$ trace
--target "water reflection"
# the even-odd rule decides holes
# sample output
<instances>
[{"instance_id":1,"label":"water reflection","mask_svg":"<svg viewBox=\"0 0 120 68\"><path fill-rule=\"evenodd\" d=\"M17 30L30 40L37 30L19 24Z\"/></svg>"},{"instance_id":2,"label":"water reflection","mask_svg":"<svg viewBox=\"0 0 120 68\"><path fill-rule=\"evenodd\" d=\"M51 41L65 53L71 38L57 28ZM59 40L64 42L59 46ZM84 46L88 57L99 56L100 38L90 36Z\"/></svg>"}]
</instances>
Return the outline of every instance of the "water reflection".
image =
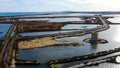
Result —
<instances>
[{"instance_id":1,"label":"water reflection","mask_svg":"<svg viewBox=\"0 0 120 68\"><path fill-rule=\"evenodd\" d=\"M22 20L30 21L37 20L48 20L50 22L63 22L76 21L84 21L79 18L52 18L54 19L46 18L42 18L40 19L19 19Z\"/></svg>"},{"instance_id":2,"label":"water reflection","mask_svg":"<svg viewBox=\"0 0 120 68\"><path fill-rule=\"evenodd\" d=\"M47 61L57 59L68 58L66 57L80 56L88 54L95 52L103 51L113 49L119 47L120 47L120 42L118 42L118 38L117 38L120 34L119 28L120 30L120 25L110 25L110 29L109 29L105 31L99 32L99 38L103 38L109 41L109 43L103 44L92 44L81 41L86 38L91 37L91 35L89 34L82 36L73 37L63 38L58 39L56 40L63 41L75 41L81 43L85 44L83 45L85 46L74 46L76 47L70 46L60 46L56 47L58 46L52 47L40 48L28 50L21 50L19 54L21 59L36 59L43 63L47 63ZM95 66L89 67L92 68L113 68L111 67L115 68L113 67L120 68L118 67L119 65L114 64L110 65L109 63L104 63L106 64L101 64L98 66L97 67ZM70 63L64 64L63 63L62 68L66 68L72 66L70 65L74 65L78 63L76 62L72 62L74 63ZM33 67L39 68L41 67L42 68L42 65L37 66L39 67L33 66L29 66L29 68L35 68ZM49 66L43 65L44 66L46 67L44 68L49 68ZM19 67L18 65L18 68L23 68L24 66ZM119 33L118 34L118 35L115 34ZM106 65L108 64L109 66Z\"/></svg>"},{"instance_id":3,"label":"water reflection","mask_svg":"<svg viewBox=\"0 0 120 68\"><path fill-rule=\"evenodd\" d=\"M114 18L110 18L107 20L113 23L120 23L120 17L115 17Z\"/></svg>"},{"instance_id":4,"label":"water reflection","mask_svg":"<svg viewBox=\"0 0 120 68\"><path fill-rule=\"evenodd\" d=\"M74 24L67 24L69 25L65 25L65 26L61 28L64 29L87 29L94 28L99 25L86 25Z\"/></svg>"},{"instance_id":5,"label":"water reflection","mask_svg":"<svg viewBox=\"0 0 120 68\"><path fill-rule=\"evenodd\" d=\"M50 15L52 14L48 15L38 15L40 14L36 15L32 15L32 17L38 17L43 16L41 17L48 16L92 16L96 14L91 14L87 13L89 14L85 13L67 13L63 14L65 13L61 13L59 14L54 14ZM22 16L25 17L29 17L29 15L27 16ZM30 14L30 16L31 16L31 15Z\"/></svg>"},{"instance_id":6,"label":"water reflection","mask_svg":"<svg viewBox=\"0 0 120 68\"><path fill-rule=\"evenodd\" d=\"M113 38L114 41L119 42L120 42L120 28L115 27L117 28L114 30L114 34L115 34Z\"/></svg>"},{"instance_id":7,"label":"water reflection","mask_svg":"<svg viewBox=\"0 0 120 68\"><path fill-rule=\"evenodd\" d=\"M30 32L24 33L20 33L20 35L25 36L31 36L42 35L55 34L61 33L72 32L76 30L72 30L68 31L67 30L65 31L55 31L41 32ZM73 24L69 24L64 26L60 29L64 29L62 30L66 29L87 29L94 28L98 25L85 25ZM73 28L71 28L71 27L72 27ZM83 28L84 27L86 28Z\"/></svg>"},{"instance_id":8,"label":"water reflection","mask_svg":"<svg viewBox=\"0 0 120 68\"><path fill-rule=\"evenodd\" d=\"M91 49L96 50L97 49L97 45L99 44L92 44L91 42Z\"/></svg>"},{"instance_id":9,"label":"water reflection","mask_svg":"<svg viewBox=\"0 0 120 68\"><path fill-rule=\"evenodd\" d=\"M120 68L120 64L108 63L102 63L97 66L93 66L87 67L84 68Z\"/></svg>"},{"instance_id":10,"label":"water reflection","mask_svg":"<svg viewBox=\"0 0 120 68\"><path fill-rule=\"evenodd\" d=\"M11 25L12 24L0 24L0 39L4 37L8 30Z\"/></svg>"}]
</instances>

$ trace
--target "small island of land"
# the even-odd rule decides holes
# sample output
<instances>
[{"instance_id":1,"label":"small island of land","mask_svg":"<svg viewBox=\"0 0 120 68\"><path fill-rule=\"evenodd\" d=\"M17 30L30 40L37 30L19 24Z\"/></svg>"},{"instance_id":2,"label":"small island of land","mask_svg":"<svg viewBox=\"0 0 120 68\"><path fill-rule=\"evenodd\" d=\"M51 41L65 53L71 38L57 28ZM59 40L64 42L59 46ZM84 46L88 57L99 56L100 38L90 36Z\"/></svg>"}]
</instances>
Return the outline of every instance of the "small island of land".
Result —
<instances>
[{"instance_id":1,"label":"small island of land","mask_svg":"<svg viewBox=\"0 0 120 68\"><path fill-rule=\"evenodd\" d=\"M53 37L42 37L44 38L31 39L33 40L25 41L20 41L18 44L19 49L31 49L41 47L55 46L66 45L70 45L74 46L81 45L79 43L75 42L63 42L55 40L55 38Z\"/></svg>"},{"instance_id":2,"label":"small island of land","mask_svg":"<svg viewBox=\"0 0 120 68\"><path fill-rule=\"evenodd\" d=\"M63 26L67 23L63 23L59 22L59 23L54 22L50 22L46 20L42 20L38 21L21 21L19 24L18 32L19 31L21 33L26 32L30 32L43 31L53 31L60 30L62 26Z\"/></svg>"}]
</instances>

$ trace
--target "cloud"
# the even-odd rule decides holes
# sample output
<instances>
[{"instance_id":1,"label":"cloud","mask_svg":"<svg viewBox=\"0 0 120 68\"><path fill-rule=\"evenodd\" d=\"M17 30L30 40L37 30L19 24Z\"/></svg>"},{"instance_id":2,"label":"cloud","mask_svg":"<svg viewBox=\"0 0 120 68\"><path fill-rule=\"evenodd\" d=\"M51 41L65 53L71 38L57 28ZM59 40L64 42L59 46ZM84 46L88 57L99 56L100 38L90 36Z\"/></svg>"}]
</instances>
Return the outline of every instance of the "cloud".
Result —
<instances>
[{"instance_id":1,"label":"cloud","mask_svg":"<svg viewBox=\"0 0 120 68\"><path fill-rule=\"evenodd\" d=\"M42 3L42 0L41 1L37 0L21 0L21 4L22 3L26 5L32 5Z\"/></svg>"},{"instance_id":2,"label":"cloud","mask_svg":"<svg viewBox=\"0 0 120 68\"><path fill-rule=\"evenodd\" d=\"M15 0L0 0L0 7L1 5L4 9L4 7L9 7L15 4L14 1Z\"/></svg>"},{"instance_id":3,"label":"cloud","mask_svg":"<svg viewBox=\"0 0 120 68\"><path fill-rule=\"evenodd\" d=\"M14 0L0 0L0 2L9 2Z\"/></svg>"},{"instance_id":4,"label":"cloud","mask_svg":"<svg viewBox=\"0 0 120 68\"><path fill-rule=\"evenodd\" d=\"M67 9L65 10L70 9L74 6L70 5L73 4L68 2L69 1L63 0L65 1L59 0L51 0L53 1L49 0L23 0L20 2L24 5L28 6L32 6L34 9L35 7L38 8L36 7L43 8L43 10L47 9L45 10L48 11L55 10L56 8L56 11L61 10L61 11Z\"/></svg>"},{"instance_id":5,"label":"cloud","mask_svg":"<svg viewBox=\"0 0 120 68\"><path fill-rule=\"evenodd\" d=\"M106 0L107 1L102 0L98 2L96 0L92 0L92 2L89 2L88 9L91 10L105 11L120 11L120 8L118 6L120 5L120 1L118 0L108 0L110 1Z\"/></svg>"},{"instance_id":6,"label":"cloud","mask_svg":"<svg viewBox=\"0 0 120 68\"><path fill-rule=\"evenodd\" d=\"M43 5L49 5L47 4L52 5L47 7L50 7L56 5L66 6L69 5L66 1L56 0L51 0L53 1L49 0L22 0L21 2L25 5L40 5L38 6Z\"/></svg>"},{"instance_id":7,"label":"cloud","mask_svg":"<svg viewBox=\"0 0 120 68\"><path fill-rule=\"evenodd\" d=\"M120 1L118 0L98 0L100 1L96 0L66 0L74 4L78 4L79 5L74 7L76 8L73 10L77 10L80 11L78 10L82 11L80 10L85 11L120 11L120 8L118 6L120 5ZM73 4L73 6L74 6L74 5Z\"/></svg>"},{"instance_id":8,"label":"cloud","mask_svg":"<svg viewBox=\"0 0 120 68\"><path fill-rule=\"evenodd\" d=\"M96 0L67 0L67 1L75 3L108 3L112 2L112 3L116 2L120 2L119 0L98 0L100 1Z\"/></svg>"},{"instance_id":9,"label":"cloud","mask_svg":"<svg viewBox=\"0 0 120 68\"><path fill-rule=\"evenodd\" d=\"M31 11L29 10L34 11L70 11L68 10L73 11L109 11L107 10L112 11L120 11L119 4L120 6L120 1L118 0L98 0L100 1L96 0L0 0L0 10L2 10L2 8L5 8L11 11L20 11L22 9L23 11ZM14 8L13 10L10 8ZM20 9L18 8L22 8ZM6 11L5 9L4 11Z\"/></svg>"},{"instance_id":10,"label":"cloud","mask_svg":"<svg viewBox=\"0 0 120 68\"><path fill-rule=\"evenodd\" d=\"M89 0L67 0L67 1L75 3L82 3L89 2Z\"/></svg>"}]
</instances>

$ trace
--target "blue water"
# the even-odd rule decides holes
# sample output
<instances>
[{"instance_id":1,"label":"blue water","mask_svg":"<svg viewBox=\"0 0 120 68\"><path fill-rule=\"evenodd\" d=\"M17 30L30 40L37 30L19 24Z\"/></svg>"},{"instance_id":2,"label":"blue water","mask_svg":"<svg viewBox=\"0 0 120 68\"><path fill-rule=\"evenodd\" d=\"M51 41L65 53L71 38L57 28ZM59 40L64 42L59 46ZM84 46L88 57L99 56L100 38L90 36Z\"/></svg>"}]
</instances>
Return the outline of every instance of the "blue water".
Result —
<instances>
[{"instance_id":1,"label":"blue water","mask_svg":"<svg viewBox=\"0 0 120 68\"><path fill-rule=\"evenodd\" d=\"M26 66L22 65L17 67L20 68L24 67L29 68L44 68L42 67L46 66L46 68L49 68L49 66L45 64L50 60L59 59L70 57L77 56L79 56L89 54L95 52L97 52L107 50L113 49L117 47L120 47L119 43L120 44L119 38L120 38L119 34L120 36L120 30L119 32L120 26L120 25L112 25L111 24L110 29L107 30L99 33L99 37L105 39L109 41L109 43L103 44L91 45L93 44L83 42L83 39L91 37L91 36L92 35L88 34L84 36L79 36L75 37L61 38L56 40L63 41L72 41L79 42L81 44L85 44L82 46L73 46L75 47L71 46L55 46L43 48L39 48L28 50L21 50L19 54L20 58L25 59L34 59L39 61L43 64L42 65L32 66ZM78 62L74 63L63 64L62 67L63 68L69 67L69 66L77 64L77 63ZM109 68L109 66L107 67L108 66L104 64L99 67L100 68L104 67L105 68ZM112 68L115 65L116 68L118 65L116 67L116 64L112 64ZM110 32L115 32L115 35L114 33L110 34L112 33ZM105 36L108 35L110 36ZM69 26L68 28L70 28ZM109 64L108 62L107 64ZM96 66L95 68L97 68ZM106 66L103 66L104 65Z\"/></svg>"},{"instance_id":2,"label":"blue water","mask_svg":"<svg viewBox=\"0 0 120 68\"><path fill-rule=\"evenodd\" d=\"M8 30L12 24L0 24L0 33L1 31L0 35L0 39L4 38Z\"/></svg>"},{"instance_id":3,"label":"blue water","mask_svg":"<svg viewBox=\"0 0 120 68\"><path fill-rule=\"evenodd\" d=\"M18 35L27 36L32 36L37 35L35 36L39 35L43 35L54 34L63 33L76 31L78 30L70 30L68 31L54 31L40 32L33 32L21 33ZM66 29L88 29L97 27L97 25L85 25L73 24L69 24L64 26L60 29L64 29L62 30ZM72 27L73 28L71 28L71 27Z\"/></svg>"},{"instance_id":4,"label":"blue water","mask_svg":"<svg viewBox=\"0 0 120 68\"><path fill-rule=\"evenodd\" d=\"M60 14L64 14L63 15L69 14L80 15L94 15L95 13L95 15L99 14L106 15L114 15L112 14L116 15L120 14L120 12L98 12L100 11L96 12L98 11L94 12L95 11L91 12L93 11L89 12L78 12L74 11L76 12L72 11L74 12L68 11L64 11L58 12L60 11L56 12L58 11L54 12L0 12L0 16L12 16L19 15L23 15L36 14L46 14L44 15L49 14L58 14L56 15Z\"/></svg>"},{"instance_id":5,"label":"blue water","mask_svg":"<svg viewBox=\"0 0 120 68\"><path fill-rule=\"evenodd\" d=\"M63 38L58 39L56 40L63 41L73 41L77 42L81 44L85 44L82 46L55 46L43 48L39 48L27 50L20 50L19 55L21 59L31 59L29 60L33 59L37 60L41 62L41 65L20 65L16 67L19 68L49 68L49 65L46 64L49 60L60 59L69 57L78 56L89 54L95 52L97 52L107 50L113 49L117 47L120 47L120 39L119 41L120 37L120 25L112 25L111 24L110 29L107 30L102 32L99 32L99 37L105 39L109 41L109 43L105 44L101 44L93 45L89 43L83 42L83 39L91 37L91 35L89 34L82 36L73 37ZM85 68L119 68L120 66L119 64L107 63L103 63L98 66L94 66L88 67ZM41 14L43 13L29 12L19 12L15 13L13 12L11 13L0 13L0 16L13 16L18 15L35 14ZM75 25L67 25L62 28L64 29L79 29L81 27L83 29L87 29L91 28L95 26L98 26L96 25L92 26L86 25L79 25L81 26ZM0 32L3 32L0 34L0 38L3 38L5 35L7 31L11 24L0 24ZM42 33L40 32L35 33L35 32L33 33L23 33L24 36L31 35L29 36L34 35L48 34L47 33L47 32ZM71 66L77 64L77 62L75 63L70 63L61 65L61 68L66 68ZM119 21L116 22L119 23ZM77 15L76 13L75 15ZM59 66L58 68L60 68Z\"/></svg>"},{"instance_id":6,"label":"blue water","mask_svg":"<svg viewBox=\"0 0 120 68\"><path fill-rule=\"evenodd\" d=\"M23 15L36 14L43 14L43 12L2 12L1 14L0 12L0 16L14 16L19 15Z\"/></svg>"},{"instance_id":7,"label":"blue water","mask_svg":"<svg viewBox=\"0 0 120 68\"><path fill-rule=\"evenodd\" d=\"M41 15L42 14L48 15L46 14L61 14L63 12L0 12L0 16L10 16L23 15L33 15L36 14L34 15L39 14Z\"/></svg>"}]
</instances>

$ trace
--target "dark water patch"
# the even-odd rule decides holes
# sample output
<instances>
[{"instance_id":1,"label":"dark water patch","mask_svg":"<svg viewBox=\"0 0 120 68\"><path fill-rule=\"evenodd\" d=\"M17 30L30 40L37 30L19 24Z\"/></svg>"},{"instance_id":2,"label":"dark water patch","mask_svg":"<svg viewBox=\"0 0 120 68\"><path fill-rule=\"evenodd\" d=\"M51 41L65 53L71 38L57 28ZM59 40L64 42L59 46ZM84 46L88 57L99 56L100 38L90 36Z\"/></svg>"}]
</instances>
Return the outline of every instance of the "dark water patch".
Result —
<instances>
[{"instance_id":1,"label":"dark water patch","mask_svg":"<svg viewBox=\"0 0 120 68\"><path fill-rule=\"evenodd\" d=\"M0 33L1 31L0 35L0 39L4 37L6 34L8 30L12 24L0 24Z\"/></svg>"}]
</instances>

